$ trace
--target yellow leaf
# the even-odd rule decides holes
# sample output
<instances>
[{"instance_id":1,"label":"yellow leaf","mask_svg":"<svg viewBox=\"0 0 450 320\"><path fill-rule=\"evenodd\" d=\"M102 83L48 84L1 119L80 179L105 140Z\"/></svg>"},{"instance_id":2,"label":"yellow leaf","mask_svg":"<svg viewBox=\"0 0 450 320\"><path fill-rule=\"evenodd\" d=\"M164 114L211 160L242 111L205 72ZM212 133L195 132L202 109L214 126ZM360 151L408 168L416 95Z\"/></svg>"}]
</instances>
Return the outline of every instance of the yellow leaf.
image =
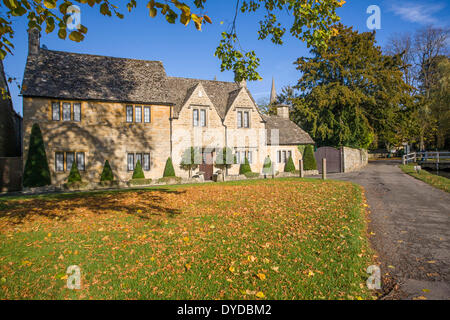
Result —
<instances>
[{"instance_id":1,"label":"yellow leaf","mask_svg":"<svg viewBox=\"0 0 450 320\"><path fill-rule=\"evenodd\" d=\"M256 293L256 297L260 298L264 298L266 296L262 293L264 292L258 291L260 292Z\"/></svg>"},{"instance_id":2,"label":"yellow leaf","mask_svg":"<svg viewBox=\"0 0 450 320\"><path fill-rule=\"evenodd\" d=\"M356 299L358 300L362 300L364 299L360 296L357 296Z\"/></svg>"},{"instance_id":3,"label":"yellow leaf","mask_svg":"<svg viewBox=\"0 0 450 320\"><path fill-rule=\"evenodd\" d=\"M250 255L249 257L248 255L248 261L252 262L256 261L256 258L254 256Z\"/></svg>"},{"instance_id":4,"label":"yellow leaf","mask_svg":"<svg viewBox=\"0 0 450 320\"><path fill-rule=\"evenodd\" d=\"M189 243L189 237L185 237L184 236L183 241L187 243L188 241Z\"/></svg>"},{"instance_id":5,"label":"yellow leaf","mask_svg":"<svg viewBox=\"0 0 450 320\"><path fill-rule=\"evenodd\" d=\"M309 270L308 276L311 277L315 275L314 272L310 271Z\"/></svg>"},{"instance_id":6,"label":"yellow leaf","mask_svg":"<svg viewBox=\"0 0 450 320\"><path fill-rule=\"evenodd\" d=\"M190 270L191 269L191 265L189 264L185 264L185 266L186 270Z\"/></svg>"},{"instance_id":7,"label":"yellow leaf","mask_svg":"<svg viewBox=\"0 0 450 320\"><path fill-rule=\"evenodd\" d=\"M234 273L235 272L235 268L232 266L230 266L229 269L230 272Z\"/></svg>"},{"instance_id":8,"label":"yellow leaf","mask_svg":"<svg viewBox=\"0 0 450 320\"><path fill-rule=\"evenodd\" d=\"M48 235L46 236L51 237L52 235L52 233L48 233Z\"/></svg>"},{"instance_id":9,"label":"yellow leaf","mask_svg":"<svg viewBox=\"0 0 450 320\"><path fill-rule=\"evenodd\" d=\"M260 280L265 280L266 278L265 274L261 273L258 273L257 276Z\"/></svg>"}]
</instances>

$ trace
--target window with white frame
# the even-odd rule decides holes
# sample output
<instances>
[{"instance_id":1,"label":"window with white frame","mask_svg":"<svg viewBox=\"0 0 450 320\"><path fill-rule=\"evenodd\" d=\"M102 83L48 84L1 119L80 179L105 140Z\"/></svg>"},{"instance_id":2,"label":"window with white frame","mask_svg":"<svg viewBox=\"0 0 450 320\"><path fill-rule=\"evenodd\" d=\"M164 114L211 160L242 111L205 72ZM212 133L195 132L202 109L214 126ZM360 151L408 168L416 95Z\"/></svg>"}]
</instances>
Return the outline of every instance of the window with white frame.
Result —
<instances>
[{"instance_id":1,"label":"window with white frame","mask_svg":"<svg viewBox=\"0 0 450 320\"><path fill-rule=\"evenodd\" d=\"M63 118L63 121L71 121L71 104L69 103L65 103L64 101L62 109Z\"/></svg>"},{"instance_id":2,"label":"window with white frame","mask_svg":"<svg viewBox=\"0 0 450 320\"><path fill-rule=\"evenodd\" d=\"M133 122L133 106L131 105L127 105L126 108L126 122L130 123Z\"/></svg>"},{"instance_id":3,"label":"window with white frame","mask_svg":"<svg viewBox=\"0 0 450 320\"><path fill-rule=\"evenodd\" d=\"M144 123L150 123L151 121L151 110L150 106L145 106L144 109Z\"/></svg>"},{"instance_id":4,"label":"window with white frame","mask_svg":"<svg viewBox=\"0 0 450 320\"><path fill-rule=\"evenodd\" d=\"M247 157L249 164L252 164L253 162L252 151L247 151Z\"/></svg>"},{"instance_id":5,"label":"window with white frame","mask_svg":"<svg viewBox=\"0 0 450 320\"><path fill-rule=\"evenodd\" d=\"M73 120L77 122L80 122L81 120L81 104L79 103L74 103L73 106Z\"/></svg>"},{"instance_id":6,"label":"window with white frame","mask_svg":"<svg viewBox=\"0 0 450 320\"><path fill-rule=\"evenodd\" d=\"M58 102L53 102L52 105L52 120L57 121L59 121L61 117L60 114L60 103Z\"/></svg>"},{"instance_id":7,"label":"window with white frame","mask_svg":"<svg viewBox=\"0 0 450 320\"><path fill-rule=\"evenodd\" d=\"M237 128L242 128L243 125L242 120L243 122L242 117L242 111L238 111L237 114Z\"/></svg>"},{"instance_id":8,"label":"window with white frame","mask_svg":"<svg viewBox=\"0 0 450 320\"><path fill-rule=\"evenodd\" d=\"M66 155L66 170L69 171L72 169L72 166L75 160L75 153L73 152L67 152Z\"/></svg>"},{"instance_id":9,"label":"window with white frame","mask_svg":"<svg viewBox=\"0 0 450 320\"><path fill-rule=\"evenodd\" d=\"M250 126L249 112L248 111L244 111L246 112L243 112L243 127L245 128L249 128Z\"/></svg>"},{"instance_id":10,"label":"window with white frame","mask_svg":"<svg viewBox=\"0 0 450 320\"><path fill-rule=\"evenodd\" d=\"M77 152L76 154L77 158L77 162L78 170L81 171L85 171L85 153L83 152Z\"/></svg>"},{"instance_id":11,"label":"window with white frame","mask_svg":"<svg viewBox=\"0 0 450 320\"><path fill-rule=\"evenodd\" d=\"M134 153L128 153L127 156L127 167L128 171L134 171Z\"/></svg>"},{"instance_id":12,"label":"window with white frame","mask_svg":"<svg viewBox=\"0 0 450 320\"><path fill-rule=\"evenodd\" d=\"M55 155L55 171L58 172L64 172L64 153L62 152L56 152Z\"/></svg>"},{"instance_id":13,"label":"window with white frame","mask_svg":"<svg viewBox=\"0 0 450 320\"><path fill-rule=\"evenodd\" d=\"M280 163L286 163L291 156L292 158L292 151L280 150L277 153L277 162Z\"/></svg>"},{"instance_id":14,"label":"window with white frame","mask_svg":"<svg viewBox=\"0 0 450 320\"><path fill-rule=\"evenodd\" d=\"M130 171L134 171L136 165L138 161L140 162L141 166L144 171L150 171L150 153L146 152L148 153L128 153L127 156L127 170Z\"/></svg>"},{"instance_id":15,"label":"window with white frame","mask_svg":"<svg viewBox=\"0 0 450 320\"><path fill-rule=\"evenodd\" d=\"M148 153L144 153L143 156L143 170L146 171L150 171L150 154Z\"/></svg>"},{"instance_id":16,"label":"window with white frame","mask_svg":"<svg viewBox=\"0 0 450 320\"><path fill-rule=\"evenodd\" d=\"M199 110L197 109L193 109L193 126L195 127L199 126Z\"/></svg>"},{"instance_id":17,"label":"window with white frame","mask_svg":"<svg viewBox=\"0 0 450 320\"><path fill-rule=\"evenodd\" d=\"M200 111L200 124L202 127L206 127L206 110L202 109Z\"/></svg>"},{"instance_id":18,"label":"window with white frame","mask_svg":"<svg viewBox=\"0 0 450 320\"><path fill-rule=\"evenodd\" d=\"M142 121L142 107L140 106L136 106L135 109L135 122L137 123L141 123Z\"/></svg>"}]
</instances>

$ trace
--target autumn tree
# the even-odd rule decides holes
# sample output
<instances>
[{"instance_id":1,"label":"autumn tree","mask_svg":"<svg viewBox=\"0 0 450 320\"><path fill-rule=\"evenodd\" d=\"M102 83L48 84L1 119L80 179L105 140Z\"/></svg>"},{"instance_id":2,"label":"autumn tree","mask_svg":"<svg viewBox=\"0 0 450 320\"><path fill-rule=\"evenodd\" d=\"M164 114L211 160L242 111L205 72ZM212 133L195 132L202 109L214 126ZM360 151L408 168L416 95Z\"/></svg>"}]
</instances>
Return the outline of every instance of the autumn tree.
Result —
<instances>
[{"instance_id":1,"label":"autumn tree","mask_svg":"<svg viewBox=\"0 0 450 320\"><path fill-rule=\"evenodd\" d=\"M236 20L239 14L253 14L261 11L265 13L264 18L259 22L258 39L264 40L268 38L277 45L283 44L284 35L288 30L292 37L305 42L310 46L326 46L327 41L333 32L332 27L339 19L335 11L344 4L345 0L235 0L234 18L228 30L222 33L220 42L214 54L221 60L221 70L234 70L236 81L246 80L257 80L261 78L256 70L261 62L254 51L244 51L239 43L238 32L236 25ZM97 8L102 15L123 19L125 16L122 10L130 12L136 9L139 3L145 2L150 17L155 18L162 17L169 23L174 24L178 22L186 26L191 22L197 30L201 30L205 23L213 23L213 18L204 13L212 0L192 0L186 3L176 0L157 1L153 0L141 2L137 0L120 1L121 8L110 0L9 0L3 2L0 6L6 7L5 14L0 15L0 55L3 59L7 53L12 53L14 30L12 20L19 16L26 16L28 20L28 28L45 29L45 33L57 32L60 39L68 39L79 42L83 40L88 30L87 26L81 25L75 30L68 33L68 25L73 23L70 9L73 4L87 5L93 8ZM293 19L287 22L279 18L280 12L288 12Z\"/></svg>"},{"instance_id":2,"label":"autumn tree","mask_svg":"<svg viewBox=\"0 0 450 320\"><path fill-rule=\"evenodd\" d=\"M392 56L383 55L382 50L376 45L375 33L360 33L339 23L336 33L330 40L327 47L313 47L311 51L312 58L301 57L296 61L297 69L303 73L296 87L301 93L298 98L294 99L294 110L293 119L310 133L318 145L347 146L367 149L375 137L391 145L391 133L397 129L403 113L409 112L410 104L410 88L404 81L401 69L402 64L400 55Z\"/></svg>"}]
</instances>

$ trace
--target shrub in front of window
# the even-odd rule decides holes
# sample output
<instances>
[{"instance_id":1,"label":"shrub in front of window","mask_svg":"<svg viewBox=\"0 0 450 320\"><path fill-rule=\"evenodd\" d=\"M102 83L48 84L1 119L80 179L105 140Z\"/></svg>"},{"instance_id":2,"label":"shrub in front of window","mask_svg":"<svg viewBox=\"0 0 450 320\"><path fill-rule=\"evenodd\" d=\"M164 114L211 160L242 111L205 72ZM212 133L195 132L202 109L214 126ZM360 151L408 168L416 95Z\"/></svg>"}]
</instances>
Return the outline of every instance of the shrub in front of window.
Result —
<instances>
[{"instance_id":1,"label":"shrub in front of window","mask_svg":"<svg viewBox=\"0 0 450 320\"><path fill-rule=\"evenodd\" d=\"M45 149L44 143L42 135L40 128L38 124L33 124L29 142L28 155L24 170L23 183L23 187L40 187L52 184L51 183L51 178L48 164Z\"/></svg>"},{"instance_id":2,"label":"shrub in front of window","mask_svg":"<svg viewBox=\"0 0 450 320\"><path fill-rule=\"evenodd\" d=\"M284 168L284 172L293 172L295 171L295 167L292 157L289 157L288 161L286 163Z\"/></svg>"},{"instance_id":3,"label":"shrub in front of window","mask_svg":"<svg viewBox=\"0 0 450 320\"><path fill-rule=\"evenodd\" d=\"M102 171L100 180L101 182L112 181L114 180L114 176L108 160L106 160Z\"/></svg>"},{"instance_id":4,"label":"shrub in front of window","mask_svg":"<svg viewBox=\"0 0 450 320\"><path fill-rule=\"evenodd\" d=\"M135 179L145 179L145 176L141 165L140 160L138 160L134 169L133 175L132 177L133 181Z\"/></svg>"},{"instance_id":5,"label":"shrub in front of window","mask_svg":"<svg viewBox=\"0 0 450 320\"><path fill-rule=\"evenodd\" d=\"M244 174L244 175L249 172L252 172L251 169L249 162L246 156L243 164L242 162L241 166L240 164L239 174Z\"/></svg>"},{"instance_id":6,"label":"shrub in front of window","mask_svg":"<svg viewBox=\"0 0 450 320\"><path fill-rule=\"evenodd\" d=\"M316 161L314 154L313 145L308 145L305 150L304 157L304 170L317 170L317 166Z\"/></svg>"},{"instance_id":7,"label":"shrub in front of window","mask_svg":"<svg viewBox=\"0 0 450 320\"><path fill-rule=\"evenodd\" d=\"M175 177L175 173L174 168L173 166L171 157L169 157L166 162L165 168L164 170L163 177Z\"/></svg>"},{"instance_id":8,"label":"shrub in front of window","mask_svg":"<svg viewBox=\"0 0 450 320\"><path fill-rule=\"evenodd\" d=\"M70 171L68 178L68 183L71 184L75 183L82 182L82 179L80 173L78 169L78 166L76 161L73 161L71 170Z\"/></svg>"}]
</instances>

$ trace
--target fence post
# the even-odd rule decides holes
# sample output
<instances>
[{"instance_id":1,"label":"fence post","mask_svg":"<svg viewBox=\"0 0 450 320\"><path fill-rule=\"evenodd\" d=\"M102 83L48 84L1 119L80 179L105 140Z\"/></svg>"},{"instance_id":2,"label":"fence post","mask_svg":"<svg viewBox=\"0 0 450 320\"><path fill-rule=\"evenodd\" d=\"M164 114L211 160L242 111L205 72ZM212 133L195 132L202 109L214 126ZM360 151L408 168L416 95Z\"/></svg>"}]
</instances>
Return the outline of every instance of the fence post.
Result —
<instances>
[{"instance_id":1,"label":"fence post","mask_svg":"<svg viewBox=\"0 0 450 320\"><path fill-rule=\"evenodd\" d=\"M322 179L325 180L326 180L326 170L327 172L326 163L326 158L323 158L322 161Z\"/></svg>"},{"instance_id":2,"label":"fence post","mask_svg":"<svg viewBox=\"0 0 450 320\"><path fill-rule=\"evenodd\" d=\"M299 170L300 178L303 178L304 177L303 164L303 160L299 160Z\"/></svg>"},{"instance_id":3,"label":"fence post","mask_svg":"<svg viewBox=\"0 0 450 320\"><path fill-rule=\"evenodd\" d=\"M402 165L405 165L406 163L406 155L403 155L402 158Z\"/></svg>"}]
</instances>

